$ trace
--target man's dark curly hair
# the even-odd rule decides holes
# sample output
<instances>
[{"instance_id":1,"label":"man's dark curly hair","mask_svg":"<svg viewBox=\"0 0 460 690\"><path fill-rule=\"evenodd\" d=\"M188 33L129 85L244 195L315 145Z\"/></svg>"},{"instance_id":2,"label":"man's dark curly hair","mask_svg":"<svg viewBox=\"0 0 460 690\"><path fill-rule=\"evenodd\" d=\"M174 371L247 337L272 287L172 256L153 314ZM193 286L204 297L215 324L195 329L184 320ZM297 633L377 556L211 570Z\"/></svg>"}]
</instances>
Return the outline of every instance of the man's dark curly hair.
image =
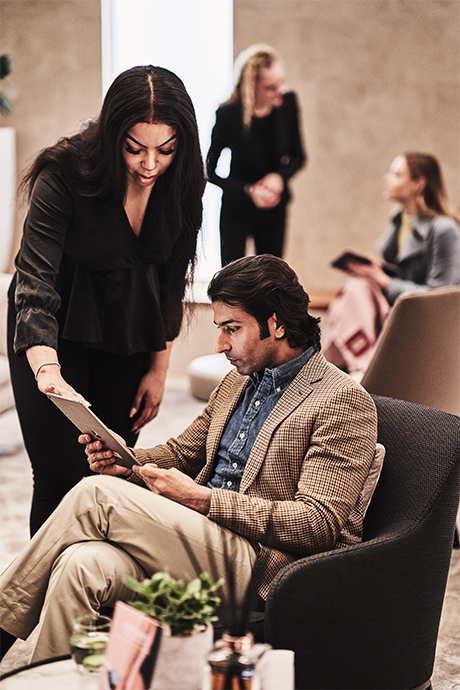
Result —
<instances>
[{"instance_id":1,"label":"man's dark curly hair","mask_svg":"<svg viewBox=\"0 0 460 690\"><path fill-rule=\"evenodd\" d=\"M319 320L308 313L309 297L299 282L296 274L285 261L271 255L266 254L246 257L231 262L215 274L209 284L207 294L211 301L220 301L230 306L239 307L259 321L261 340L269 336L268 319L275 314L277 323L285 327L285 335L291 347L301 347L305 349L313 345L317 350L321 350Z\"/></svg>"}]
</instances>

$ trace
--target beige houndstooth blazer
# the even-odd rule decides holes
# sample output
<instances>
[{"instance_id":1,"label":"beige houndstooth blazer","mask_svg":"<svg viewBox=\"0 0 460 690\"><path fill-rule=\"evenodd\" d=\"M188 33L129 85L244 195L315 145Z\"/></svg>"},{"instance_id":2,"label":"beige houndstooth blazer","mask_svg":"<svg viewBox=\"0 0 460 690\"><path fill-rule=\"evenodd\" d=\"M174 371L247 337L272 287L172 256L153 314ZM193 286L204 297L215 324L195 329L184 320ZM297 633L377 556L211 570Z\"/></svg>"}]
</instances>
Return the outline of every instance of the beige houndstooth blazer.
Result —
<instances>
[{"instance_id":1,"label":"beige houndstooth blazer","mask_svg":"<svg viewBox=\"0 0 460 690\"><path fill-rule=\"evenodd\" d=\"M239 492L213 488L208 518L249 539L259 543L260 549L253 576L259 594L265 598L274 575L283 567L297 558L359 542L362 536L362 504L361 493L374 453L377 437L377 416L374 404L368 393L351 378L326 361L320 351L310 359L286 390L265 422L255 441L244 472ZM141 463L152 461L164 468L176 466L201 484L206 484L212 475L222 432L248 383L248 377L240 375L234 370L227 375L215 390L202 414L178 437L149 450L133 449Z\"/></svg>"}]
</instances>

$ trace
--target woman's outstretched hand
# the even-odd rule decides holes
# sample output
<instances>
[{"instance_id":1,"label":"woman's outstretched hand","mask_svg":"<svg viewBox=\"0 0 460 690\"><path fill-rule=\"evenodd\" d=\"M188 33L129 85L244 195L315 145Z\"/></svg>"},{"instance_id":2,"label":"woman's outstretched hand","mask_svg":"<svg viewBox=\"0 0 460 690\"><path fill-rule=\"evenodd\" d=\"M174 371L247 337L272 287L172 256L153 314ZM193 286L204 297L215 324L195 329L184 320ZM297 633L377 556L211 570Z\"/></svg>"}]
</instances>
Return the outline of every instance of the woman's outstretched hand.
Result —
<instances>
[{"instance_id":1,"label":"woman's outstretched hand","mask_svg":"<svg viewBox=\"0 0 460 690\"><path fill-rule=\"evenodd\" d=\"M57 351L53 348L43 345L38 345L30 348L25 352L33 374L36 380L38 388L44 394L51 393L84 401L86 399L66 382L62 375Z\"/></svg>"},{"instance_id":2,"label":"woman's outstretched hand","mask_svg":"<svg viewBox=\"0 0 460 690\"><path fill-rule=\"evenodd\" d=\"M51 393L69 398L85 401L85 398L66 382L62 376L60 368L55 365L47 365L41 368L36 378L39 390L44 394Z\"/></svg>"}]
</instances>

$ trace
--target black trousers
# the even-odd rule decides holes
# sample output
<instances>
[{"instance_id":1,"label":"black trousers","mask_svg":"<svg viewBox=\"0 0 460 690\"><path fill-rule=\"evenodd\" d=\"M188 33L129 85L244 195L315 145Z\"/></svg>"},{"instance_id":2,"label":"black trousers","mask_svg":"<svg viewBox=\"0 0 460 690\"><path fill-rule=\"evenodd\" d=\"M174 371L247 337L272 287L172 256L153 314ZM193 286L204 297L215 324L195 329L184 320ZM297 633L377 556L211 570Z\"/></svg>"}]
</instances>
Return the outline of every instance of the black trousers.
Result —
<instances>
[{"instance_id":1,"label":"black trousers","mask_svg":"<svg viewBox=\"0 0 460 690\"><path fill-rule=\"evenodd\" d=\"M77 439L80 432L46 396L39 391L26 357L15 355L13 351L15 314L10 308L8 318L8 352L11 376L16 406L26 449L31 463L33 476L33 494L30 518L30 527L32 536L57 506L64 495L85 476L93 474L89 469L83 446L78 443ZM59 347L59 358L64 379L90 402L93 410L107 426L122 436L130 446L134 446L138 435L131 431L133 420L128 417L139 381L148 368L149 354L145 353L126 357L84 347L79 345L61 343Z\"/></svg>"},{"instance_id":2,"label":"black trousers","mask_svg":"<svg viewBox=\"0 0 460 690\"><path fill-rule=\"evenodd\" d=\"M273 209L258 209L254 207L245 210L244 214L228 207L228 204L222 204L220 219L220 237L222 266L245 255L246 239L251 236L254 240L256 254L271 254L281 258L283 253L285 233L286 215L286 205L283 204Z\"/></svg>"}]
</instances>

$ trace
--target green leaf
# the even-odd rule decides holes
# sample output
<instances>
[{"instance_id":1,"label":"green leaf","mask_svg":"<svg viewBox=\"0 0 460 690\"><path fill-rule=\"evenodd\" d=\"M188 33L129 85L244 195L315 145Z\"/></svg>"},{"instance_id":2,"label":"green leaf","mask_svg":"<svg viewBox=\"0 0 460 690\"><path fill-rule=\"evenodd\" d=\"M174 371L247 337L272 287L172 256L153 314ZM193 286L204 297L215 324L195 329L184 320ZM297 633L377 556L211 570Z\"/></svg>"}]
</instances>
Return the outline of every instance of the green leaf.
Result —
<instances>
[{"instance_id":1,"label":"green leaf","mask_svg":"<svg viewBox=\"0 0 460 690\"><path fill-rule=\"evenodd\" d=\"M208 574L204 573L186 583L182 580L172 578L167 571L161 571L153 575L150 579L139 582L128 576L123 579L126 586L134 591L146 600L143 601L128 602L137 609L156 619L170 628L173 635L182 634L191 634L196 626L204 626L218 619L214 613L220 602L220 598L213 593L222 585L222 579L213 584Z\"/></svg>"}]
</instances>

